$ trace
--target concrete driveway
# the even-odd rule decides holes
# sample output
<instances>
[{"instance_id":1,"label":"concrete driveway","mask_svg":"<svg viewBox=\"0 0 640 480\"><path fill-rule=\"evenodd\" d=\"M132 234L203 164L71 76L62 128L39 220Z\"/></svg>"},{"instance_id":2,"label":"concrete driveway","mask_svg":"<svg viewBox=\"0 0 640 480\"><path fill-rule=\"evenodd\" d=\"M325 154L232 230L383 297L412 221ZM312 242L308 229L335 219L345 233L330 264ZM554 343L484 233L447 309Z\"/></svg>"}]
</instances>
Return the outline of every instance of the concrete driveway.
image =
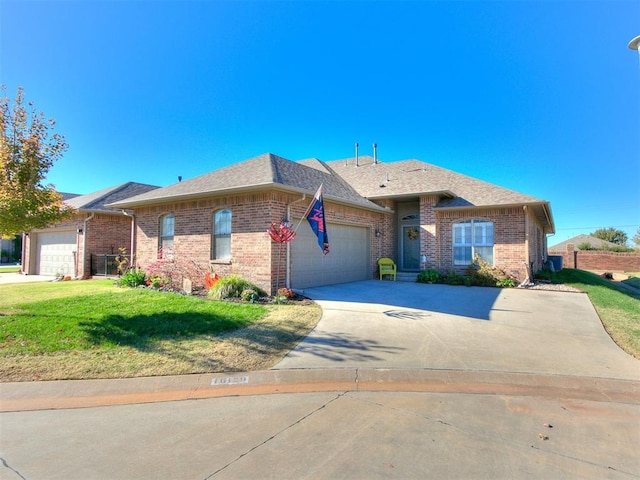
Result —
<instances>
[{"instance_id":1,"label":"concrete driveway","mask_svg":"<svg viewBox=\"0 0 640 480\"><path fill-rule=\"evenodd\" d=\"M640 442L640 363L620 350L608 337L586 295L578 294L369 281L306 290L323 307L323 317L315 330L272 371L84 381L0 383L0 479L53 479L174 478L189 479L342 478L346 479L429 478L457 479L572 478L638 479L640 468L637 446Z\"/></svg>"},{"instance_id":2,"label":"concrete driveway","mask_svg":"<svg viewBox=\"0 0 640 480\"><path fill-rule=\"evenodd\" d=\"M631 379L640 380L640 362L621 350L607 334L586 294L535 290L447 286L372 280L339 285L307 289L304 293L322 306L323 316L318 325L275 369L356 367L379 368L440 369L511 372Z\"/></svg>"}]
</instances>

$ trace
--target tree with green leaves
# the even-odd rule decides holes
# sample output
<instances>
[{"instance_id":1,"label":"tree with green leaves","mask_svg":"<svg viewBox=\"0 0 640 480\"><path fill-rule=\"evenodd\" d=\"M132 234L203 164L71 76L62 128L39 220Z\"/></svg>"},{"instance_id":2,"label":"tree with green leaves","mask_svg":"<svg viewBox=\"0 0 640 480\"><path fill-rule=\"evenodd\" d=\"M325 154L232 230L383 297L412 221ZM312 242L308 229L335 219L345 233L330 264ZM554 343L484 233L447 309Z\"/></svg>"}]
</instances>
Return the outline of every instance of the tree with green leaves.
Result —
<instances>
[{"instance_id":1,"label":"tree with green leaves","mask_svg":"<svg viewBox=\"0 0 640 480\"><path fill-rule=\"evenodd\" d=\"M611 227L607 228L602 228L598 229L590 234L591 236L623 246L626 245L628 239L627 234L623 231Z\"/></svg>"},{"instance_id":2,"label":"tree with green leaves","mask_svg":"<svg viewBox=\"0 0 640 480\"><path fill-rule=\"evenodd\" d=\"M632 239L633 243L635 244L637 248L640 248L640 228L639 226L636 232L636 233Z\"/></svg>"},{"instance_id":3,"label":"tree with green leaves","mask_svg":"<svg viewBox=\"0 0 640 480\"><path fill-rule=\"evenodd\" d=\"M46 174L56 161L60 159L68 147L63 136L53 132L55 120L45 118L44 113L36 111L31 102L25 102L23 88L19 87L13 104L6 94L6 87L2 85L2 96L0 100L0 236L6 238L37 228L41 228L69 217L73 212L62 202L62 197L51 184L44 185Z\"/></svg>"}]
</instances>

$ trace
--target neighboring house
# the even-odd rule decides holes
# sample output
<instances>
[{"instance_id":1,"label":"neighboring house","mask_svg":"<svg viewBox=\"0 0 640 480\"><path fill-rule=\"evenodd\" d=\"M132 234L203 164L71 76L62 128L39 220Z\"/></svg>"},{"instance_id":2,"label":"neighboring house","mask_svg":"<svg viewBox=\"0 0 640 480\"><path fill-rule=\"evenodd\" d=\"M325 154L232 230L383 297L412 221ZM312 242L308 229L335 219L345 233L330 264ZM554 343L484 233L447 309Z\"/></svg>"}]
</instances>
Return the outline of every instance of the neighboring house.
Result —
<instances>
[{"instance_id":1,"label":"neighboring house","mask_svg":"<svg viewBox=\"0 0 640 480\"><path fill-rule=\"evenodd\" d=\"M427 268L462 270L470 265L475 255L523 280L543 266L547 256L546 235L555 232L549 202L484 182L416 160L385 163L369 156L328 162L312 159L295 162L270 154L265 154L237 164L111 204L112 208L126 208L134 211L136 227L135 251L137 264L143 269L155 262L191 262L222 275L239 274L271 293L283 286L297 289L374 278L378 257L392 257L401 272L415 272ZM316 191L322 183L330 253L323 255L306 221L300 222ZM278 223L284 218L290 220L298 235L290 244L277 244L265 233L273 222ZM203 284L201 279L193 278L194 284Z\"/></svg>"},{"instance_id":2,"label":"neighboring house","mask_svg":"<svg viewBox=\"0 0 640 480\"><path fill-rule=\"evenodd\" d=\"M1 238L0 241L0 263L13 263L20 260L21 244L22 237L19 235L12 238L7 239Z\"/></svg>"},{"instance_id":3,"label":"neighboring house","mask_svg":"<svg viewBox=\"0 0 640 480\"><path fill-rule=\"evenodd\" d=\"M33 230L23 236L23 273L28 274L53 275L62 275L74 278L86 278L91 277L92 255L95 263L96 256L118 254L118 248L125 248L129 254L133 244L132 240L133 224L131 212L106 208L106 204L121 200L147 192L159 187L132 182L128 182L85 195L63 194L63 202L76 210L73 217L43 229Z\"/></svg>"},{"instance_id":4,"label":"neighboring house","mask_svg":"<svg viewBox=\"0 0 640 480\"><path fill-rule=\"evenodd\" d=\"M572 250L578 250L588 245L589 247L584 249L612 249L619 248L620 245L588 235L582 234L554 245L548 248L549 252L566 252L569 245L573 246Z\"/></svg>"}]
</instances>

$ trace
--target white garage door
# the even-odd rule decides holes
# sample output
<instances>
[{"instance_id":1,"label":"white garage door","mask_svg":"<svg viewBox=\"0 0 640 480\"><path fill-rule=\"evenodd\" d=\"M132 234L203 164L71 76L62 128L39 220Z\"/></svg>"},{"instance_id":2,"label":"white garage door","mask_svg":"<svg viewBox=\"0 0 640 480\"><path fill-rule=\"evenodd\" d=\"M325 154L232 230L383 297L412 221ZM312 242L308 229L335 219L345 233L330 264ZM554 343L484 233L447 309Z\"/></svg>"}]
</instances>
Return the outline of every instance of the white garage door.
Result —
<instances>
[{"instance_id":1,"label":"white garage door","mask_svg":"<svg viewBox=\"0 0 640 480\"><path fill-rule=\"evenodd\" d=\"M291 245L292 280L291 284L293 289L342 283L367 279L371 278L370 255L370 230L366 227L351 226L331 224L327 224L330 251L325 257L317 243L317 239L307 222L303 221L297 231L297 235Z\"/></svg>"},{"instance_id":2,"label":"white garage door","mask_svg":"<svg viewBox=\"0 0 640 480\"><path fill-rule=\"evenodd\" d=\"M39 233L37 236L37 266L36 273L42 275L55 275L59 273L65 275L75 276L75 261L73 252L77 250L76 241L76 234L74 230L67 232L57 232Z\"/></svg>"}]
</instances>

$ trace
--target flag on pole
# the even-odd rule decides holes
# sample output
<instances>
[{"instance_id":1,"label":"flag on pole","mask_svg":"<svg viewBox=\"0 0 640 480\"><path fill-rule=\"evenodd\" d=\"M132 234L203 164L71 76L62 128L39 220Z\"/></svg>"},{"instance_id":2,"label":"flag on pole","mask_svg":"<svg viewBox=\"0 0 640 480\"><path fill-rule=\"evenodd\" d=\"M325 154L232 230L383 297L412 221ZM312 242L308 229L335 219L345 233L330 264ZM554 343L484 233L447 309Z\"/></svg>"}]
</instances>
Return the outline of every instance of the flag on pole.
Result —
<instances>
[{"instance_id":1,"label":"flag on pole","mask_svg":"<svg viewBox=\"0 0 640 480\"><path fill-rule=\"evenodd\" d=\"M325 213L322 192L322 185L321 185L315 195L308 211L307 220L311 228L317 237L319 246L325 256L329 252L329 247L328 238L325 220Z\"/></svg>"}]
</instances>

